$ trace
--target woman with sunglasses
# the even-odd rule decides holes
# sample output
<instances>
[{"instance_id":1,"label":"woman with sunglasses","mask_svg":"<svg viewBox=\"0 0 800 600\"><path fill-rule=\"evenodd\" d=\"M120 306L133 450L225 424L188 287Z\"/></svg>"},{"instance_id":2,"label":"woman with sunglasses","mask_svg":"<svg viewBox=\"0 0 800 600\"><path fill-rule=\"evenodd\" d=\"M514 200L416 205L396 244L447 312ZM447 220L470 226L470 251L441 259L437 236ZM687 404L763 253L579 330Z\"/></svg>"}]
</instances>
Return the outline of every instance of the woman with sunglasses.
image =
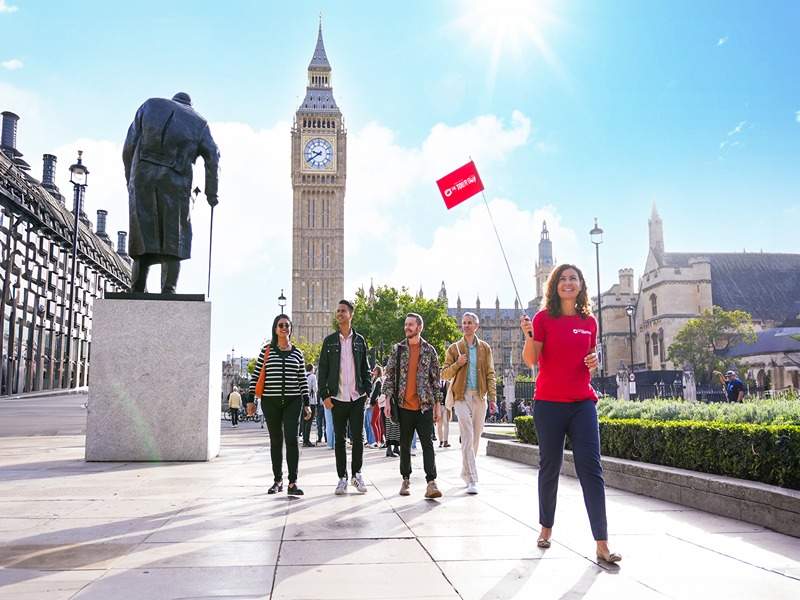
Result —
<instances>
[{"instance_id":1,"label":"woman with sunglasses","mask_svg":"<svg viewBox=\"0 0 800 600\"><path fill-rule=\"evenodd\" d=\"M273 321L271 341L262 348L256 363L254 373L259 375L251 381L250 390L255 393L257 387L263 386L261 404L270 437L270 450L274 482L268 490L268 494L274 494L283 490L283 448L285 443L289 479L287 494L299 496L304 493L297 485L297 477L299 457L298 438L298 423L302 411L306 418L310 418L309 396L305 370L304 356L300 349L291 343L292 322L287 315L280 314Z\"/></svg>"}]
</instances>

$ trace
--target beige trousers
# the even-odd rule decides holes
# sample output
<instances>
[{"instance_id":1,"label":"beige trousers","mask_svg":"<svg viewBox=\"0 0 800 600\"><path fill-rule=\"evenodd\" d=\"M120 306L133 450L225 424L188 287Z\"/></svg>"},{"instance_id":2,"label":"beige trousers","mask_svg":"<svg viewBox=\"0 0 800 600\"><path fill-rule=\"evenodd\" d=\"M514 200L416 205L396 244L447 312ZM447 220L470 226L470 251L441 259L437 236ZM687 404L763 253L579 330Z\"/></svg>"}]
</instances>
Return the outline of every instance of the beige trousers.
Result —
<instances>
[{"instance_id":1,"label":"beige trousers","mask_svg":"<svg viewBox=\"0 0 800 600\"><path fill-rule=\"evenodd\" d=\"M437 436L441 442L448 442L449 438L449 428L451 413L444 405L438 404L437 407L439 418L437 425Z\"/></svg>"},{"instance_id":2,"label":"beige trousers","mask_svg":"<svg viewBox=\"0 0 800 600\"><path fill-rule=\"evenodd\" d=\"M482 433L487 406L486 400L480 397L476 391L465 391L464 400L458 400L454 402L454 410L458 420L461 439L462 461L462 469L461 476L465 483L478 483L478 476L476 462L476 458Z\"/></svg>"}]
</instances>

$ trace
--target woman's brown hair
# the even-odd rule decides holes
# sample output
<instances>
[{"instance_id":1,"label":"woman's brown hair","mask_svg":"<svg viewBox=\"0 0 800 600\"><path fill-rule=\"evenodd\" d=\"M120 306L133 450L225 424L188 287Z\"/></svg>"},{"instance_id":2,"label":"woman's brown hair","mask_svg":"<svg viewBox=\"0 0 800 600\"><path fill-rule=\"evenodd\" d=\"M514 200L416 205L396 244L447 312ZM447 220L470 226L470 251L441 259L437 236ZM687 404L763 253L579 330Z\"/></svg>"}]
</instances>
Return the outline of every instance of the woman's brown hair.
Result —
<instances>
[{"instance_id":1,"label":"woman's brown hair","mask_svg":"<svg viewBox=\"0 0 800 600\"><path fill-rule=\"evenodd\" d=\"M564 271L571 269L577 273L581 286L581 288L576 299L576 309L581 318L586 318L592 315L590 309L586 283L582 272L577 266L570 264L561 264L554 269L549 276L546 283L544 296L541 309L547 310L551 317L558 317L562 316L561 303L557 290L559 280Z\"/></svg>"}]
</instances>

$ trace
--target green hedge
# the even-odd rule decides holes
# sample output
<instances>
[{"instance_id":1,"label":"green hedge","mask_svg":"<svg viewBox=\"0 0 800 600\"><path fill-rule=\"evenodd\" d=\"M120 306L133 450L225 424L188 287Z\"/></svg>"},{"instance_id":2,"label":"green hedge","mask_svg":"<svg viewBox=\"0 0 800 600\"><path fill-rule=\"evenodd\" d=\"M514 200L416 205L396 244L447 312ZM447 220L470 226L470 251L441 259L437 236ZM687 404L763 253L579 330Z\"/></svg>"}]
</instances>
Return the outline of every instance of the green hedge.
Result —
<instances>
[{"instance_id":1,"label":"green hedge","mask_svg":"<svg viewBox=\"0 0 800 600\"><path fill-rule=\"evenodd\" d=\"M607 398L603 398L597 405L598 416L613 419L644 419L658 421L711 421L723 423L747 423L771 425L800 425L800 401L785 399L769 399L749 400L742 403L711 403L689 402L678 399L655 399L639 401L630 401Z\"/></svg>"},{"instance_id":2,"label":"green hedge","mask_svg":"<svg viewBox=\"0 0 800 600\"><path fill-rule=\"evenodd\" d=\"M679 421L663 422L639 419L611 419L600 417L601 450L603 455L756 481L800 490L800 426L737 424L713 422ZM525 443L538 444L532 416L515 418L517 437Z\"/></svg>"}]
</instances>

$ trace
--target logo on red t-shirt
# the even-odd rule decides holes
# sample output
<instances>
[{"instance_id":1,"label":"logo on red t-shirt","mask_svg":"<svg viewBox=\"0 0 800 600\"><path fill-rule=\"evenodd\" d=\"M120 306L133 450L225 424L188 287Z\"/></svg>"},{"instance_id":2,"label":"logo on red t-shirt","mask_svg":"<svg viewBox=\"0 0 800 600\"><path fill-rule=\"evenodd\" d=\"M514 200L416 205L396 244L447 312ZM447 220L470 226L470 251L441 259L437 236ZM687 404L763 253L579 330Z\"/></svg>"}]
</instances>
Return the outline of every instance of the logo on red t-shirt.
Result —
<instances>
[{"instance_id":1,"label":"logo on red t-shirt","mask_svg":"<svg viewBox=\"0 0 800 600\"><path fill-rule=\"evenodd\" d=\"M584 329L573 328L573 334L577 334L592 335L592 332Z\"/></svg>"}]
</instances>

